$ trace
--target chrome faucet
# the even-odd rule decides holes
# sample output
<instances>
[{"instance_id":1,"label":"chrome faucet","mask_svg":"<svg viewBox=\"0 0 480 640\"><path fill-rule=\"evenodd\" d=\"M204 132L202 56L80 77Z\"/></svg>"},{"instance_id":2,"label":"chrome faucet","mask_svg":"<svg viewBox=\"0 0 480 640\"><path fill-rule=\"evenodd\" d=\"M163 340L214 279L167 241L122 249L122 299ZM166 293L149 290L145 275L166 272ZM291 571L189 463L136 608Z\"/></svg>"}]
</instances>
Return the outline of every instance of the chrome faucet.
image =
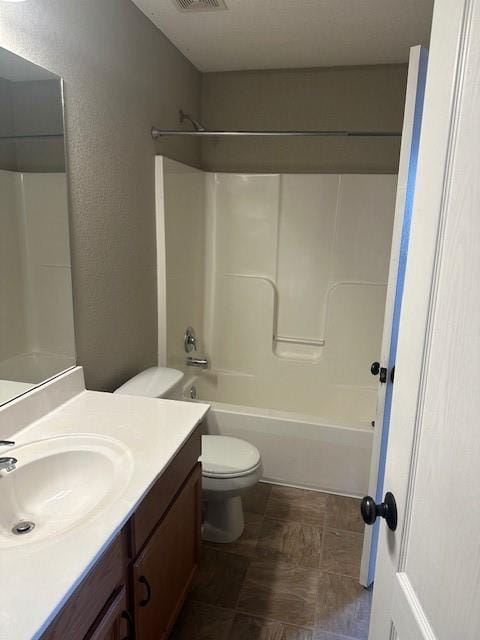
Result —
<instances>
[{"instance_id":1,"label":"chrome faucet","mask_svg":"<svg viewBox=\"0 0 480 640\"><path fill-rule=\"evenodd\" d=\"M187 366L196 367L204 369L208 369L209 363L208 359L204 358L199 358L187 357L186 360L186 364Z\"/></svg>"},{"instance_id":2,"label":"chrome faucet","mask_svg":"<svg viewBox=\"0 0 480 640\"><path fill-rule=\"evenodd\" d=\"M185 330L184 341L184 349L187 354L194 350L197 351L197 338L194 329L190 326Z\"/></svg>"},{"instance_id":3,"label":"chrome faucet","mask_svg":"<svg viewBox=\"0 0 480 640\"><path fill-rule=\"evenodd\" d=\"M13 471L16 467L17 462L18 462L16 458L10 457L4 457L0 458L0 471L6 470L5 471L9 472Z\"/></svg>"},{"instance_id":4,"label":"chrome faucet","mask_svg":"<svg viewBox=\"0 0 480 640\"><path fill-rule=\"evenodd\" d=\"M18 462L16 458L10 457L0 457L0 471L4 470L9 472L15 469ZM7 446L14 446L16 442L7 440L0 440L0 447Z\"/></svg>"}]
</instances>

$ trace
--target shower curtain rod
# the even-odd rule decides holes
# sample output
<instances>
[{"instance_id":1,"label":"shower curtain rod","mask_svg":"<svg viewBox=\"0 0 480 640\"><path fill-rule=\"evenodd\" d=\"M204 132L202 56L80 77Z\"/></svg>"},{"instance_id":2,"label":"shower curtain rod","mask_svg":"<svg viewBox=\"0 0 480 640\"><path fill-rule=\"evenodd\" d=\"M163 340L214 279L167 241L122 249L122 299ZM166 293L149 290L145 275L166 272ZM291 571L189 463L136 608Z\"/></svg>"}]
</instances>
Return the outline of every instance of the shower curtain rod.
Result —
<instances>
[{"instance_id":1,"label":"shower curtain rod","mask_svg":"<svg viewBox=\"0 0 480 640\"><path fill-rule=\"evenodd\" d=\"M155 139L172 136L214 137L315 137L363 137L382 138L401 137L401 132L391 131L330 131L326 130L308 131L270 131L266 130L262 131L241 131L201 130L166 130L153 127L151 131L151 136Z\"/></svg>"}]
</instances>

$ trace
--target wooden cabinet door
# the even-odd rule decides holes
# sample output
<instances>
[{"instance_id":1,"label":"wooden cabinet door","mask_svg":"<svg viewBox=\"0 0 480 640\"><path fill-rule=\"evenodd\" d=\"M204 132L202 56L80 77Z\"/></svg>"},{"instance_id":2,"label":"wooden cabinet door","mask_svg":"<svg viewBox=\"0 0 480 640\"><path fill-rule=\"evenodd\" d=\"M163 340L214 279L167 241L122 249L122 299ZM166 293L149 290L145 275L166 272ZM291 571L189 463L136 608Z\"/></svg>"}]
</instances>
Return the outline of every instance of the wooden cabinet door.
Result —
<instances>
[{"instance_id":1,"label":"wooden cabinet door","mask_svg":"<svg viewBox=\"0 0 480 640\"><path fill-rule=\"evenodd\" d=\"M135 621L138 640L161 640L168 636L183 603L198 563L200 548L201 518L201 466L198 464L193 471L133 566L133 586L135 606Z\"/></svg>"}]
</instances>

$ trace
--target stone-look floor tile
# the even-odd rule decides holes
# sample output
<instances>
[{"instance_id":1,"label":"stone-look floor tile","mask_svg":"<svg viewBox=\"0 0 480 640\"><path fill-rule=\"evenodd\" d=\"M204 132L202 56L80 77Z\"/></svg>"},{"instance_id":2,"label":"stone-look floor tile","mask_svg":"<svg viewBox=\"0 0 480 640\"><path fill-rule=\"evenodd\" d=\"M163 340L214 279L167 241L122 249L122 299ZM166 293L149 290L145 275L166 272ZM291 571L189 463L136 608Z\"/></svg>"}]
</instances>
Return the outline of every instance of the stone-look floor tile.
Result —
<instances>
[{"instance_id":1,"label":"stone-look floor tile","mask_svg":"<svg viewBox=\"0 0 480 640\"><path fill-rule=\"evenodd\" d=\"M319 635L321 631L334 633L358 640L366 640L368 635L371 601L371 592L365 589L359 584L357 579L323 572L319 577L319 587L316 611L316 630Z\"/></svg>"},{"instance_id":2,"label":"stone-look floor tile","mask_svg":"<svg viewBox=\"0 0 480 640\"><path fill-rule=\"evenodd\" d=\"M322 545L322 528L297 522L276 520L265 518L263 524L257 544L256 553L258 557L290 563L304 567L318 568L320 564Z\"/></svg>"},{"instance_id":3,"label":"stone-look floor tile","mask_svg":"<svg viewBox=\"0 0 480 640\"><path fill-rule=\"evenodd\" d=\"M170 636L170 640L229 640L230 636L230 631L235 614L233 610L223 609L201 603L191 601L187 601Z\"/></svg>"},{"instance_id":4,"label":"stone-look floor tile","mask_svg":"<svg viewBox=\"0 0 480 640\"><path fill-rule=\"evenodd\" d=\"M320 527L323 525L327 504L327 495L319 492L279 486L272 486L272 487L265 514L268 517L279 520L286 520L314 525Z\"/></svg>"},{"instance_id":5,"label":"stone-look floor tile","mask_svg":"<svg viewBox=\"0 0 480 640\"><path fill-rule=\"evenodd\" d=\"M360 499L335 495L329 495L327 503L326 520L326 527L354 532L363 533L365 526L360 513Z\"/></svg>"},{"instance_id":6,"label":"stone-look floor tile","mask_svg":"<svg viewBox=\"0 0 480 640\"><path fill-rule=\"evenodd\" d=\"M346 531L328 529L325 531L322 555L322 559L320 567L322 571L342 574L358 578L359 574L363 542L363 535L359 533L355 533Z\"/></svg>"},{"instance_id":7,"label":"stone-look floor tile","mask_svg":"<svg viewBox=\"0 0 480 640\"><path fill-rule=\"evenodd\" d=\"M308 569L273 561L252 560L241 591L237 606L238 611L295 625L308 627L313 625L315 621L315 611L318 589L318 580L319 574L317 569Z\"/></svg>"},{"instance_id":8,"label":"stone-look floor tile","mask_svg":"<svg viewBox=\"0 0 480 640\"><path fill-rule=\"evenodd\" d=\"M312 640L312 630L300 627L288 625L275 621L249 616L242 614L237 614L230 631L229 640Z\"/></svg>"},{"instance_id":9,"label":"stone-look floor tile","mask_svg":"<svg viewBox=\"0 0 480 640\"><path fill-rule=\"evenodd\" d=\"M244 512L245 522L245 528L243 533L239 539L231 543L216 543L206 542L205 545L216 549L220 551L226 551L233 553L250 557L254 557L256 553L257 542L262 528L263 516L254 513Z\"/></svg>"},{"instance_id":10,"label":"stone-look floor tile","mask_svg":"<svg viewBox=\"0 0 480 640\"><path fill-rule=\"evenodd\" d=\"M254 513L262 516L265 512L267 504L271 491L272 485L265 483L259 482L242 497L242 501L244 512Z\"/></svg>"},{"instance_id":11,"label":"stone-look floor tile","mask_svg":"<svg viewBox=\"0 0 480 640\"><path fill-rule=\"evenodd\" d=\"M192 588L191 595L192 600L227 608L235 608L245 577L249 563L248 557L220 551L204 546L202 552L202 557L199 569Z\"/></svg>"}]
</instances>

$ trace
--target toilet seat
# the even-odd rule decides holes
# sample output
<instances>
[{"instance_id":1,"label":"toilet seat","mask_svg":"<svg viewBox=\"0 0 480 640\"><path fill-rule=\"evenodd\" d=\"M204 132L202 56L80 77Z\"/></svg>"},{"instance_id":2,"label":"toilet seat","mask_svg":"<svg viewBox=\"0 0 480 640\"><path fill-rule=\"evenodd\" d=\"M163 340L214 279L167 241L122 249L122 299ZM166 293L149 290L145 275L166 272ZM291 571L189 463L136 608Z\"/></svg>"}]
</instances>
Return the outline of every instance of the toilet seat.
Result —
<instances>
[{"instance_id":1,"label":"toilet seat","mask_svg":"<svg viewBox=\"0 0 480 640\"><path fill-rule=\"evenodd\" d=\"M202 437L202 456L199 458L202 463L202 473L205 477L221 479L236 478L252 474L260 467L261 463L260 453L256 447L248 442L236 438L224 436L207 435Z\"/></svg>"}]
</instances>

